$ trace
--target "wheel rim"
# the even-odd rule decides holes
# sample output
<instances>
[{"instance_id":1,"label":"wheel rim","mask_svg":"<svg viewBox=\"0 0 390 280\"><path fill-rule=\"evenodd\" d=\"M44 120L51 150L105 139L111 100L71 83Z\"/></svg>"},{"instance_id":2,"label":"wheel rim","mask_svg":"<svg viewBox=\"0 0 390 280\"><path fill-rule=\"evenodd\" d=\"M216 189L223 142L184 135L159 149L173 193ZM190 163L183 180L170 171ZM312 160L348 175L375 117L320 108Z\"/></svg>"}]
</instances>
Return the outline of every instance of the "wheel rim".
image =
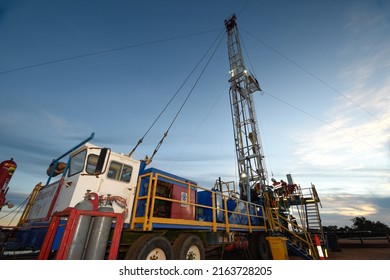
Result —
<instances>
[{"instance_id":1,"label":"wheel rim","mask_svg":"<svg viewBox=\"0 0 390 280\"><path fill-rule=\"evenodd\" d=\"M201 258L201 253L198 247L199 246L193 245L188 249L186 256L186 259L189 260L200 260Z\"/></svg>"},{"instance_id":2,"label":"wheel rim","mask_svg":"<svg viewBox=\"0 0 390 280\"><path fill-rule=\"evenodd\" d=\"M161 249L159 248L155 248L146 256L146 260L167 260L165 252Z\"/></svg>"}]
</instances>

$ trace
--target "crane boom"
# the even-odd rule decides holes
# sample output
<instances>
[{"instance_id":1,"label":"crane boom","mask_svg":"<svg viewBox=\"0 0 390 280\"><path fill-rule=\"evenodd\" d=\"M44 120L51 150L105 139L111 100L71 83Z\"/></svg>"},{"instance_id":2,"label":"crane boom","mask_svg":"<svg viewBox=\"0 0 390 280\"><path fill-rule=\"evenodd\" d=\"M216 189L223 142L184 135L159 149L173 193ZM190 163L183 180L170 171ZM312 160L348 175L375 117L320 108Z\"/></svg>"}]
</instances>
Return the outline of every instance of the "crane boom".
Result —
<instances>
[{"instance_id":1,"label":"crane boom","mask_svg":"<svg viewBox=\"0 0 390 280\"><path fill-rule=\"evenodd\" d=\"M230 91L229 91L234 134L239 177L240 195L241 199L251 201L251 189L257 188L260 195L267 182L267 177L263 153L257 121L252 93L261 90L257 79L245 68L236 21L236 16L234 15L225 21L227 36L228 53L230 66Z\"/></svg>"}]
</instances>

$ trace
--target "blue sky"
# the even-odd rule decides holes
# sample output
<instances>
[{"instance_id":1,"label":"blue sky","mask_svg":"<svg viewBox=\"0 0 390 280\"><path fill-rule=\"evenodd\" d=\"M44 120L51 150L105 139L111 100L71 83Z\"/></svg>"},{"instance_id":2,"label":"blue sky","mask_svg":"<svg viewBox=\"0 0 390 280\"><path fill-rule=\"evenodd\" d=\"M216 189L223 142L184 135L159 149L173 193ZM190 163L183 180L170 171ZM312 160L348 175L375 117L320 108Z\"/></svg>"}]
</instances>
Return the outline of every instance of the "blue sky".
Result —
<instances>
[{"instance_id":1,"label":"blue sky","mask_svg":"<svg viewBox=\"0 0 390 280\"><path fill-rule=\"evenodd\" d=\"M18 167L11 181L8 196L16 205L24 200L38 181L46 182L45 171L52 160L95 132L94 144L110 147L117 152L128 153L148 128L224 28L224 20L236 12L238 25L244 48L246 66L254 72L263 90L263 94L256 93L255 102L268 173L279 180L291 172L296 182L305 188L314 183L322 200L322 217L324 225L351 225L351 219L362 215L369 219L390 224L390 174L389 170L390 140L390 5L388 1L257 1L253 0L187 1L51 1L47 0L25 1L0 0L0 161L14 157ZM206 187L211 187L219 176L224 180L237 180L233 135L228 96L228 57L225 37L154 159L153 166L191 179ZM152 129L134 155L138 159L151 154L200 74L199 67L163 116ZM3 207L0 217L7 213Z\"/></svg>"}]
</instances>

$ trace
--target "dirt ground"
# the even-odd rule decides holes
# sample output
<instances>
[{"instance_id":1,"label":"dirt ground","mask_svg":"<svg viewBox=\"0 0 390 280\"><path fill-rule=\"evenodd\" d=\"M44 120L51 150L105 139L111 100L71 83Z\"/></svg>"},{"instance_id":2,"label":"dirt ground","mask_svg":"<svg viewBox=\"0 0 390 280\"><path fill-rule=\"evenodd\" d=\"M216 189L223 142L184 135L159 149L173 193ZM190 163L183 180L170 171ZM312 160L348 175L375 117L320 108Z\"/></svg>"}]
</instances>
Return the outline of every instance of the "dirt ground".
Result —
<instances>
[{"instance_id":1,"label":"dirt ground","mask_svg":"<svg viewBox=\"0 0 390 280\"><path fill-rule=\"evenodd\" d=\"M333 251L328 252L329 256L328 260L390 260L390 243L386 240L364 240L363 243L359 240L339 240L338 243L341 251Z\"/></svg>"},{"instance_id":2,"label":"dirt ground","mask_svg":"<svg viewBox=\"0 0 390 280\"><path fill-rule=\"evenodd\" d=\"M386 239L378 240L370 240L348 239L337 240L337 246L328 249L328 256L327 260L390 260L390 241ZM291 260L301 260L301 258L294 255L290 255L289 258Z\"/></svg>"},{"instance_id":3,"label":"dirt ground","mask_svg":"<svg viewBox=\"0 0 390 280\"><path fill-rule=\"evenodd\" d=\"M390 260L390 248L341 248L341 252L329 252L329 260Z\"/></svg>"}]
</instances>

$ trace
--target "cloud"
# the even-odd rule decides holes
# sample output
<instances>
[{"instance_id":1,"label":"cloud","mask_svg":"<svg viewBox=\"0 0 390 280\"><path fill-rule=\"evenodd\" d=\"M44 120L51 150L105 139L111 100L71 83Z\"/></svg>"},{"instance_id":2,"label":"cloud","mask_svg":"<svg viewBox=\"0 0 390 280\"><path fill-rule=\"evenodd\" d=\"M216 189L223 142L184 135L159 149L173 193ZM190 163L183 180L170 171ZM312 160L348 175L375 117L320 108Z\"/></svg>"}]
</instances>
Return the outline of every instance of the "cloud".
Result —
<instances>
[{"instance_id":1,"label":"cloud","mask_svg":"<svg viewBox=\"0 0 390 280\"><path fill-rule=\"evenodd\" d=\"M352 4L347 11L346 16L346 23L344 27L344 32L348 34L346 42L342 49L345 54L356 51L369 52L377 50L378 38L385 37L384 35L388 33L388 29L390 22L388 12L388 7L382 7L389 3L383 3L379 5L379 1L372 2L366 1L359 1Z\"/></svg>"},{"instance_id":2,"label":"cloud","mask_svg":"<svg viewBox=\"0 0 390 280\"><path fill-rule=\"evenodd\" d=\"M324 224L351 225L350 219L359 216L364 216L371 220L384 222L390 226L389 208L390 198L383 196L390 191L390 116L390 51L390 41L388 36L383 36L382 31L389 28L389 21L384 19L384 13L373 7L366 9L369 4L363 3L350 11L346 32L345 44L339 54L340 65L337 78L343 83L340 87L345 88L341 95L333 100L333 105L325 111L326 123L311 130L299 131L291 137L293 141L297 143L294 155L298 160L297 169L306 171L294 176L302 178L309 178L315 181L324 208L320 211Z\"/></svg>"},{"instance_id":3,"label":"cloud","mask_svg":"<svg viewBox=\"0 0 390 280\"><path fill-rule=\"evenodd\" d=\"M326 125L322 125L316 130L302 134L302 132L295 136L300 139L300 145L296 151L296 155L300 157L302 161L317 166L335 165L340 166L350 165L348 168L361 163L355 162L358 157L360 162L389 157L390 123L390 112L388 109L390 106L390 79L378 80L374 83L356 74L354 80L359 81L358 89L355 87L356 83L351 82L352 86L347 95L353 102L341 97L335 100L333 107L328 110L327 114L330 119ZM378 69L372 75L381 71ZM360 68L365 68L365 65L361 65ZM357 105L362 104L363 109ZM359 73L359 67L355 69ZM303 139L307 141L301 141Z\"/></svg>"},{"instance_id":4,"label":"cloud","mask_svg":"<svg viewBox=\"0 0 390 280\"><path fill-rule=\"evenodd\" d=\"M12 114L7 110L1 110L0 115L0 130L5 132L0 139L0 157L7 158L13 157L19 166L31 166L34 170L38 166L43 164L47 166L48 162L57 156L60 151L69 149L74 142L74 138L83 139L80 136L78 125L70 125L67 120L46 112L33 112L18 111L14 110ZM27 169L22 172L28 172Z\"/></svg>"},{"instance_id":5,"label":"cloud","mask_svg":"<svg viewBox=\"0 0 390 280\"><path fill-rule=\"evenodd\" d=\"M341 221L345 221L350 220L358 216L363 216L372 221L379 221L388 225L390 225L390 218L387 214L390 208L390 197L386 196L382 197L378 196L360 195L349 194L343 193L345 194L338 194L323 196L321 198L321 202L323 206L321 210L321 216L325 225L330 225L338 220ZM336 216L342 216L337 220ZM343 226L339 221L339 226ZM344 225L350 225L349 223Z\"/></svg>"},{"instance_id":6,"label":"cloud","mask_svg":"<svg viewBox=\"0 0 390 280\"><path fill-rule=\"evenodd\" d=\"M3 107L0 113L0 128L6 130L10 136L18 136L19 138L24 135L28 138L33 138L43 140L49 136L55 138L57 137L70 139L76 135L80 135L85 129L84 124L80 122L76 123L67 118L61 116L61 115L52 113L47 110L34 110L32 109L28 110L24 107L10 109L2 106ZM8 137L13 139L16 137Z\"/></svg>"},{"instance_id":7,"label":"cloud","mask_svg":"<svg viewBox=\"0 0 390 280\"><path fill-rule=\"evenodd\" d=\"M390 116L383 119L381 123L373 119L367 118L363 121L356 120L352 119L352 114L349 116L345 116L345 111L340 111L340 114L335 112L333 121L313 131L295 136L300 138L295 154L300 159L301 163L308 164L315 166L330 166L339 167L345 169L352 169L361 166L362 162L367 162L386 158L389 154L387 146L390 136L390 131L386 128L390 126Z\"/></svg>"},{"instance_id":8,"label":"cloud","mask_svg":"<svg viewBox=\"0 0 390 280\"><path fill-rule=\"evenodd\" d=\"M359 51L355 51L355 56L351 63L340 68L339 76L347 89L334 102L333 106L326 112L327 118L326 124L309 133L299 133L300 144L295 153L303 163L319 166L335 166L350 169L357 165L369 166L371 162L378 161L383 162L389 158L390 124L390 93L390 40L381 37L376 39L377 44L375 50L361 55ZM379 13L375 15L376 19L369 22L360 21L365 11L361 11L360 5L354 15L360 20L350 19L348 26L349 30L354 25L363 25L359 28L368 29L373 28L373 24L382 22L383 15ZM362 33L359 37L360 44L373 43ZM349 42L355 40L349 37Z\"/></svg>"}]
</instances>

